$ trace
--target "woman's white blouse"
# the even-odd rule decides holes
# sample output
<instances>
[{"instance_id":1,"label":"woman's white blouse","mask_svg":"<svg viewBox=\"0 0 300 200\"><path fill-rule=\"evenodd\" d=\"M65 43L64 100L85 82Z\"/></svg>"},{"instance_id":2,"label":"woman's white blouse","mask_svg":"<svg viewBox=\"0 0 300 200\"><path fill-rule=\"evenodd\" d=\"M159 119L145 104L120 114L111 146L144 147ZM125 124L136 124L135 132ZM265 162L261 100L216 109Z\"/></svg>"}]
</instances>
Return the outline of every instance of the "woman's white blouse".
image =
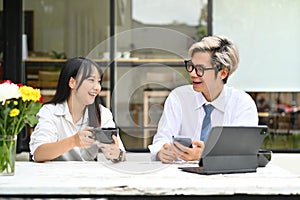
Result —
<instances>
[{"instance_id":1,"label":"woman's white blouse","mask_svg":"<svg viewBox=\"0 0 300 200\"><path fill-rule=\"evenodd\" d=\"M35 128L31 136L30 145L30 150L32 155L37 148L41 145L47 143L56 142L73 135L80 131L88 126L88 111L85 112L84 117L79 120L75 125L74 123L66 101L64 103L53 105L55 104L45 104L40 110L37 115L38 123ZM98 148L96 142L92 147L87 149L83 149L76 147L62 155L54 160L71 160L69 161L78 160L94 160L98 153ZM100 105L101 113L101 127L115 127L115 125L111 111L104 106ZM125 150L122 142L118 134L118 140L120 149Z\"/></svg>"}]
</instances>

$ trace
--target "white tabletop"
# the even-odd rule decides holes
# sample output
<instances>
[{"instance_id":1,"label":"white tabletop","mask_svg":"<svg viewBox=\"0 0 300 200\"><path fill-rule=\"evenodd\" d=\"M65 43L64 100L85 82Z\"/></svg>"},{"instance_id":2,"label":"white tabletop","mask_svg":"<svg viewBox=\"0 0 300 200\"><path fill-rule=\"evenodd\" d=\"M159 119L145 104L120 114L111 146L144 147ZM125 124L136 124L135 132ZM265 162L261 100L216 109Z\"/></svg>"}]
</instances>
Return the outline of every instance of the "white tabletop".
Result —
<instances>
[{"instance_id":1,"label":"white tabletop","mask_svg":"<svg viewBox=\"0 0 300 200\"><path fill-rule=\"evenodd\" d=\"M179 166L194 165L198 165L194 163L185 164L181 163L173 164L168 165L150 161L150 155L143 153L132 153L127 155L128 161L116 164L100 159L100 162L48 162L44 163L24 162L16 161L16 171L14 176L0 176L0 195L100 195L182 195L226 195L239 194L272 195L282 194L287 195L300 193L300 173L289 169L285 169L289 164L285 162L285 166L280 166L280 159L290 163L290 165L297 164L294 161L300 158L299 154L273 154L271 162L265 168L258 168L256 173L231 174L223 175L201 175L184 172L178 169Z\"/></svg>"}]
</instances>

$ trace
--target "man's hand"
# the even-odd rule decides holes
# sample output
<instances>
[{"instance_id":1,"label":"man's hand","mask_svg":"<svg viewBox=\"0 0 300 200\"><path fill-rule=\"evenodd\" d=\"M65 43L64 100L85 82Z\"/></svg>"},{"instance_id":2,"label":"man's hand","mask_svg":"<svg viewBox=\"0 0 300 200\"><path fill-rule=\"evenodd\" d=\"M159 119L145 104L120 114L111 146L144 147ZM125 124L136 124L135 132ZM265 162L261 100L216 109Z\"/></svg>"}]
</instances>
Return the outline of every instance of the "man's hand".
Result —
<instances>
[{"instance_id":1,"label":"man's hand","mask_svg":"<svg viewBox=\"0 0 300 200\"><path fill-rule=\"evenodd\" d=\"M178 156L175 152L174 149L173 144L169 143L165 143L158 153L157 154L157 158L164 163L170 163L174 161L175 160L177 160Z\"/></svg>"},{"instance_id":2,"label":"man's hand","mask_svg":"<svg viewBox=\"0 0 300 200\"><path fill-rule=\"evenodd\" d=\"M174 142L174 144L172 144L174 150L176 155L179 155L179 158L183 159L181 160L189 161L200 160L202 153L204 149L204 142L199 140L194 140L193 142L192 140L193 148L186 147L178 142Z\"/></svg>"}]
</instances>

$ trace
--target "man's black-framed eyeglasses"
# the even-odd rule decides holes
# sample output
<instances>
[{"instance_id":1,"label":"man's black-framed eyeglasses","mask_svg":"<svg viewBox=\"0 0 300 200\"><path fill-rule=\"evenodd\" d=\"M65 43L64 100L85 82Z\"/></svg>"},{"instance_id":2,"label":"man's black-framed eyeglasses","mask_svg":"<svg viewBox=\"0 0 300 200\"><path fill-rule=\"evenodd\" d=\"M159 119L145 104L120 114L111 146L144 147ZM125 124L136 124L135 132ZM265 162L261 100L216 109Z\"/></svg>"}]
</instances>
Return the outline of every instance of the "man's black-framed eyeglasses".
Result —
<instances>
[{"instance_id":1,"label":"man's black-framed eyeglasses","mask_svg":"<svg viewBox=\"0 0 300 200\"><path fill-rule=\"evenodd\" d=\"M217 70L217 68L215 67L207 68L203 65L202 64L196 65L195 66L191 60L184 60L185 65L186 69L189 73L193 71L195 68L197 76L202 77L204 75L204 71L209 70Z\"/></svg>"}]
</instances>

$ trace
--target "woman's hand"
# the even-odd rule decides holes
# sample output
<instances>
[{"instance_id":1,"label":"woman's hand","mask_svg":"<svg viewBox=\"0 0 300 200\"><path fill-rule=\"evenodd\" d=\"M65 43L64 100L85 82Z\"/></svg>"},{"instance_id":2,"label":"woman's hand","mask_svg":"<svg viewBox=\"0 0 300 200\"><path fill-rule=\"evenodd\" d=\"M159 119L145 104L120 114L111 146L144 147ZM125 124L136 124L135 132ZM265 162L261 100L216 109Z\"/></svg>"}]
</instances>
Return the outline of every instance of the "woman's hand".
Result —
<instances>
[{"instance_id":1,"label":"woman's hand","mask_svg":"<svg viewBox=\"0 0 300 200\"><path fill-rule=\"evenodd\" d=\"M71 136L58 141L49 143L45 143L41 145L35 150L34 154L34 158L35 162L43 162L47 161L52 160L63 154L68 151L74 148L74 147L87 148L91 147L95 140L90 137L94 135L89 131L89 130L93 129L90 127L88 127L80 131L74 135Z\"/></svg>"},{"instance_id":2,"label":"woman's hand","mask_svg":"<svg viewBox=\"0 0 300 200\"><path fill-rule=\"evenodd\" d=\"M92 127L88 127L84 129L73 136L74 137L75 145L76 146L82 148L90 148L95 141L96 140L92 139L93 134L89 131L93 129Z\"/></svg>"},{"instance_id":3,"label":"woman's hand","mask_svg":"<svg viewBox=\"0 0 300 200\"><path fill-rule=\"evenodd\" d=\"M98 145L101 148L102 152L106 158L106 159L111 160L118 159L120 154L120 150L118 142L118 140L117 136L113 135L112 136L112 137L114 141L114 143L108 144L103 143L99 142ZM124 159L125 158L122 158L122 162Z\"/></svg>"}]
</instances>

